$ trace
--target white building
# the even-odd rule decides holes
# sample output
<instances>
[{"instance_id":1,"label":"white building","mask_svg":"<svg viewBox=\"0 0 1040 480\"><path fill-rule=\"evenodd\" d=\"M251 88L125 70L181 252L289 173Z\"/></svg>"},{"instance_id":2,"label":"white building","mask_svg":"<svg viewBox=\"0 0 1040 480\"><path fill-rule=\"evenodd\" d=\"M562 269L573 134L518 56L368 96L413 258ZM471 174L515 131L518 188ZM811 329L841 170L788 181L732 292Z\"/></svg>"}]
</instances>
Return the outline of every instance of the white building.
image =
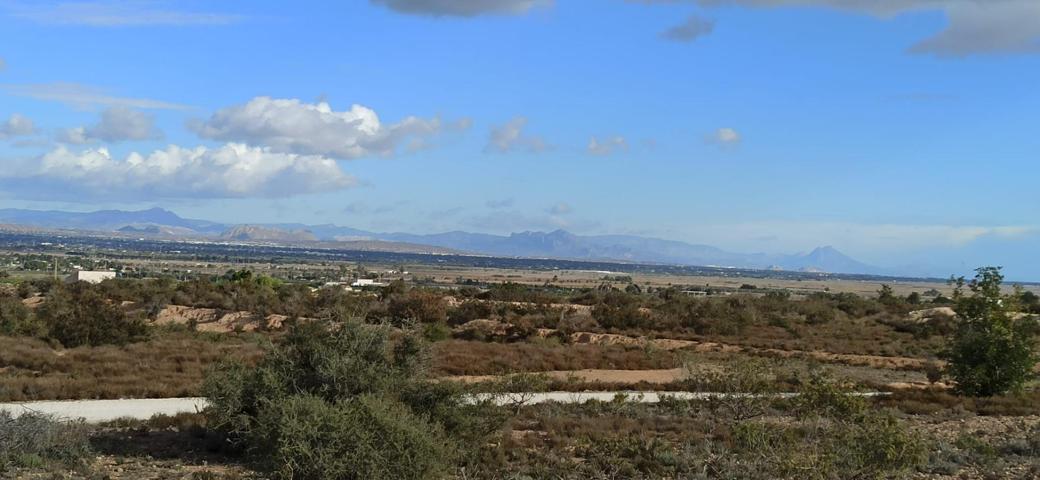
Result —
<instances>
[{"instance_id":1,"label":"white building","mask_svg":"<svg viewBox=\"0 0 1040 480\"><path fill-rule=\"evenodd\" d=\"M84 281L89 283L96 284L108 279L112 279L116 278L116 272L110 271L85 271L77 270L67 277L65 281L69 282Z\"/></svg>"},{"instance_id":2,"label":"white building","mask_svg":"<svg viewBox=\"0 0 1040 480\"><path fill-rule=\"evenodd\" d=\"M350 285L353 287L382 287L386 285L371 279L358 279Z\"/></svg>"}]
</instances>

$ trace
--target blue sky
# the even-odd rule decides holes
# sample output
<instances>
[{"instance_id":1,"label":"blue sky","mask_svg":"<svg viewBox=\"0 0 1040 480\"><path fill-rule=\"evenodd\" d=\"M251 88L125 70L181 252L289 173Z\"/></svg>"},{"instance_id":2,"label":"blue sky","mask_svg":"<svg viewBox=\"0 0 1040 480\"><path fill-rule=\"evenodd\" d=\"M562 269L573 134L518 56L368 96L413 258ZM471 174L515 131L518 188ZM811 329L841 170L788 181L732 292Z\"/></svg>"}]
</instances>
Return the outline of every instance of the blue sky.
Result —
<instances>
[{"instance_id":1,"label":"blue sky","mask_svg":"<svg viewBox=\"0 0 1040 480\"><path fill-rule=\"evenodd\" d=\"M733 251L797 252L828 244L870 264L929 274L963 273L980 264L1001 264L1012 278L1040 280L1040 190L1036 186L1040 171L1040 3L1030 0L586 0L377 0L344 2L0 2L0 207L82 210L163 206L184 216L232 222L332 223L382 231L436 232L457 229L496 233L563 228L581 234L630 233L710 244Z\"/></svg>"}]
</instances>

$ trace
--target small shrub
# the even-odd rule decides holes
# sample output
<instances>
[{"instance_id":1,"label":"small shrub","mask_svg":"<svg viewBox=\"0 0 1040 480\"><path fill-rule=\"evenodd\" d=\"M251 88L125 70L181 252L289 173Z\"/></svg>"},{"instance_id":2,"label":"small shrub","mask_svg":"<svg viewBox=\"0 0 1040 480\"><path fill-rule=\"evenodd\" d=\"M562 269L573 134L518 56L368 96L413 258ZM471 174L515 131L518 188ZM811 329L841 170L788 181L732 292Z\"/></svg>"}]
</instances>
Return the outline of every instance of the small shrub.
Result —
<instances>
[{"instance_id":1,"label":"small shrub","mask_svg":"<svg viewBox=\"0 0 1040 480\"><path fill-rule=\"evenodd\" d=\"M482 390L502 395L506 398L506 402L518 415L521 408L528 404L540 392L547 390L551 380L546 374L522 373L507 375L499 379L481 385Z\"/></svg>"},{"instance_id":2,"label":"small shrub","mask_svg":"<svg viewBox=\"0 0 1040 480\"><path fill-rule=\"evenodd\" d=\"M62 422L45 415L29 413L16 417L5 411L0 411L0 474L19 468L34 468L54 465L69 468L82 467L87 456L91 454L86 425L81 422Z\"/></svg>"},{"instance_id":3,"label":"small shrub","mask_svg":"<svg viewBox=\"0 0 1040 480\"><path fill-rule=\"evenodd\" d=\"M682 362L687 385L692 383L692 389L701 389L722 394L711 398L706 402L713 411L721 412L735 420L742 421L757 417L766 413L777 392L774 372L765 360L739 358L728 363L723 371L697 375L689 360Z\"/></svg>"},{"instance_id":4,"label":"small shrub","mask_svg":"<svg viewBox=\"0 0 1040 480\"><path fill-rule=\"evenodd\" d=\"M926 461L928 450L923 439L890 413L883 412L863 415L850 422L844 423L835 438L836 456L838 466L837 471L842 472L846 478L866 478L873 479L888 478L896 474L905 474Z\"/></svg>"},{"instance_id":5,"label":"small shrub","mask_svg":"<svg viewBox=\"0 0 1040 480\"><path fill-rule=\"evenodd\" d=\"M817 417L840 418L852 418L863 414L866 410L867 405L864 399L851 393L839 383L822 372L814 372L807 383L802 387L799 393L791 402L795 413L802 418Z\"/></svg>"},{"instance_id":6,"label":"small shrub","mask_svg":"<svg viewBox=\"0 0 1040 480\"><path fill-rule=\"evenodd\" d=\"M423 325L422 330L423 336L427 341L434 342L446 340L452 338L452 329L443 323L438 322L436 323L431 323Z\"/></svg>"}]
</instances>

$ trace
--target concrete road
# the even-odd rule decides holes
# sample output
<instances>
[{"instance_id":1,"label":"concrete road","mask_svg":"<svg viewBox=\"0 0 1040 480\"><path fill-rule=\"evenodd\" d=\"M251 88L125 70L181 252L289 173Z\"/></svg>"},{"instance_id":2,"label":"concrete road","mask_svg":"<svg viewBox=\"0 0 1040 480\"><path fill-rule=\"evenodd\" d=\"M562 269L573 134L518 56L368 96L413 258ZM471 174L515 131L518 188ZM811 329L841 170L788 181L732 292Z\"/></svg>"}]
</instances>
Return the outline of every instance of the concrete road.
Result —
<instances>
[{"instance_id":1,"label":"concrete road","mask_svg":"<svg viewBox=\"0 0 1040 480\"><path fill-rule=\"evenodd\" d=\"M109 421L124 418L144 420L160 414L169 415L200 412L207 406L206 398L190 398L99 400L47 401L12 403L0 403L0 411L7 411L16 416L30 412L36 412L64 419L81 419L93 423ZM480 394L468 397L468 401L491 401L499 405L529 405L549 402L566 403L584 403L591 400L604 401L621 400L629 402L659 403L664 397L683 400L717 398L744 394L700 392L659 392L615 391L611 392L557 392ZM886 393L870 392L856 395L869 396L883 395ZM795 394L777 394L781 397L789 397Z\"/></svg>"}]
</instances>

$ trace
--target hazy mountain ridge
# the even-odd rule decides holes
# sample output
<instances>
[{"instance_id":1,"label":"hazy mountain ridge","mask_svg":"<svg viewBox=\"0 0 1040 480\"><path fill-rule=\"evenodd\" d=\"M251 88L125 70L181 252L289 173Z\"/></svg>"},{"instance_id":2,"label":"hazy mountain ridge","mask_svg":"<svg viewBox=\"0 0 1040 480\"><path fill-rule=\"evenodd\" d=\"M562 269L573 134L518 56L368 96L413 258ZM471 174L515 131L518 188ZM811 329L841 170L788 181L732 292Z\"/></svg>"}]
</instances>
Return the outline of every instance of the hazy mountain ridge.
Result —
<instances>
[{"instance_id":1,"label":"hazy mountain ridge","mask_svg":"<svg viewBox=\"0 0 1040 480\"><path fill-rule=\"evenodd\" d=\"M219 239L227 241L247 241L270 242L292 243L303 242L315 242L319 240L311 231L304 229L287 230L275 227L256 225L235 225L220 234Z\"/></svg>"},{"instance_id":2,"label":"hazy mountain ridge","mask_svg":"<svg viewBox=\"0 0 1040 480\"><path fill-rule=\"evenodd\" d=\"M6 223L51 228L102 230L116 230L128 226L140 226L180 227L204 234L216 234L226 229L226 225L203 220L185 219L168 210L157 208L137 211L105 210L90 212L41 211L17 209L0 209L0 223Z\"/></svg>"},{"instance_id":3,"label":"hazy mountain ridge","mask_svg":"<svg viewBox=\"0 0 1040 480\"><path fill-rule=\"evenodd\" d=\"M333 242L345 245L362 242L370 248L400 248L405 245L434 247L431 252L453 251L500 256L550 258L585 260L615 260L635 262L766 269L773 268L796 271L884 274L885 270L864 264L845 255L832 247L819 247L808 253L791 255L756 253L749 254L729 252L713 246L631 235L578 235L562 230L547 232L522 232L500 235L456 231L432 234L380 233L329 224L309 225L294 223L280 223L253 225L236 225L182 218L169 210L154 208L140 211L107 210L94 212L73 212L0 209L0 223L50 228L80 229L117 232L148 236L208 238L213 240L294 243Z\"/></svg>"}]
</instances>

